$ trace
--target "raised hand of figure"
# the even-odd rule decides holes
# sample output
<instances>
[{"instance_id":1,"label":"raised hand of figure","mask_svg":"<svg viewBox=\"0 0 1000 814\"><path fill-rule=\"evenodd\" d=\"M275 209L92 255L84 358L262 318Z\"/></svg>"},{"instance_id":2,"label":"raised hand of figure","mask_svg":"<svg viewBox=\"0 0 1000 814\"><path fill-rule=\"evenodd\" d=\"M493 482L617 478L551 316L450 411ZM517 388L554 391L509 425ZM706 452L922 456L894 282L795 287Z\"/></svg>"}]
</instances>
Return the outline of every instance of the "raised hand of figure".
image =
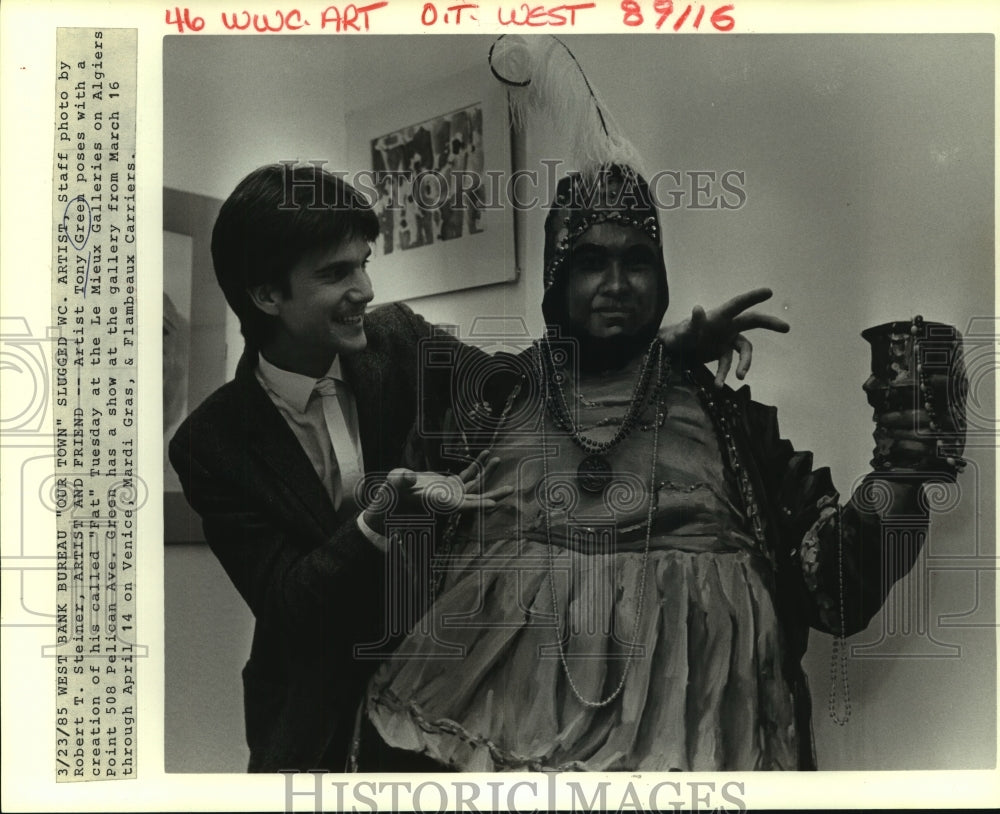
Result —
<instances>
[{"instance_id":1,"label":"raised hand of figure","mask_svg":"<svg viewBox=\"0 0 1000 814\"><path fill-rule=\"evenodd\" d=\"M680 323L662 327L659 336L668 352L692 357L701 362L719 361L714 385L721 388L732 367L734 351L740 355L736 373L737 378L743 380L752 362L753 346L743 332L757 328L783 333L790 330L788 323L778 317L746 310L769 299L774 295L769 288L758 288L733 298L716 308L707 311L700 305L694 307L690 318Z\"/></svg>"}]
</instances>

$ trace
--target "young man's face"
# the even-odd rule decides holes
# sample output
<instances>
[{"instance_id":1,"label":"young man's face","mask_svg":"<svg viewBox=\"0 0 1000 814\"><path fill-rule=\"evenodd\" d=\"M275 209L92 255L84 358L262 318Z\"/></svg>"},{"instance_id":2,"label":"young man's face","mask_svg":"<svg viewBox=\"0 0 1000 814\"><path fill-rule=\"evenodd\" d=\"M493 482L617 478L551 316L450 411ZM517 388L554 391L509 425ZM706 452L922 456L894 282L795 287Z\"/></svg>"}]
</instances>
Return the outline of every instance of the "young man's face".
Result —
<instances>
[{"instance_id":1,"label":"young man's face","mask_svg":"<svg viewBox=\"0 0 1000 814\"><path fill-rule=\"evenodd\" d=\"M314 376L322 376L338 354L350 354L364 350L367 344L363 315L374 294L366 268L371 251L369 243L360 237L333 247L306 255L289 272L287 295L274 287L268 291L269 301L258 306L275 317L275 328L271 340L263 351L269 360L286 369Z\"/></svg>"},{"instance_id":2,"label":"young man's face","mask_svg":"<svg viewBox=\"0 0 1000 814\"><path fill-rule=\"evenodd\" d=\"M658 277L660 273L660 250L656 243L643 232L632 227L607 222L593 225L577 240L568 259L566 297L567 315L573 324L596 339L634 335L654 319L657 311Z\"/></svg>"}]
</instances>

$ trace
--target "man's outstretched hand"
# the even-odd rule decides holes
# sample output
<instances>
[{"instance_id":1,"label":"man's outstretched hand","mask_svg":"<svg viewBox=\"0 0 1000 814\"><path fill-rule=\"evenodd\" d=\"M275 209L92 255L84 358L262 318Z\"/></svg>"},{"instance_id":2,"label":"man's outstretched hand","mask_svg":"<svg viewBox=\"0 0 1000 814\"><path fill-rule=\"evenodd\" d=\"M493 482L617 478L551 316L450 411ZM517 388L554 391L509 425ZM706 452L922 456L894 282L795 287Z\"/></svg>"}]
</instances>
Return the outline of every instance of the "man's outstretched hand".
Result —
<instances>
[{"instance_id":1,"label":"man's outstretched hand","mask_svg":"<svg viewBox=\"0 0 1000 814\"><path fill-rule=\"evenodd\" d=\"M494 509L498 502L513 493L514 487L507 485L486 489L485 485L500 462L499 457L489 457L489 451L485 450L465 469L457 475L415 471L401 468L391 471L377 492L371 506L364 511L364 521L369 528L384 536L386 516L395 510L405 514L430 512L445 514Z\"/></svg>"},{"instance_id":2,"label":"man's outstretched hand","mask_svg":"<svg viewBox=\"0 0 1000 814\"><path fill-rule=\"evenodd\" d=\"M661 328L659 336L668 352L691 357L700 362L719 361L714 386L722 387L731 369L734 351L739 354L739 363L736 370L737 379L743 380L752 362L753 346L742 332L758 328L783 333L790 331L788 323L778 317L746 310L771 298L773 294L769 288L759 288L733 298L719 307L706 312L702 306L695 306L689 319Z\"/></svg>"}]
</instances>

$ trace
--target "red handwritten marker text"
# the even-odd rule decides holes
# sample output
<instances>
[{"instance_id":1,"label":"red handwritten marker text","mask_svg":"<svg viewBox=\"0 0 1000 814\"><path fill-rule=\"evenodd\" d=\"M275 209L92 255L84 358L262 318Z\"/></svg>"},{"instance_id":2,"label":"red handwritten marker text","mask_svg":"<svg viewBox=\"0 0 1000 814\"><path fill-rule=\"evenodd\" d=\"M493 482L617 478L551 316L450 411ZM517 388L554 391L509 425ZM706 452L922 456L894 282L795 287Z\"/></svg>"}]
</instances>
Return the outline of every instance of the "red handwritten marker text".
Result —
<instances>
[{"instance_id":1,"label":"red handwritten marker text","mask_svg":"<svg viewBox=\"0 0 1000 814\"><path fill-rule=\"evenodd\" d=\"M310 23L303 19L300 11L296 9L289 11L276 10L272 15L251 13L245 10L229 15L224 12L220 13L223 24L227 29L244 31L251 27L256 31L262 33L268 32L297 31Z\"/></svg>"},{"instance_id":2,"label":"red handwritten marker text","mask_svg":"<svg viewBox=\"0 0 1000 814\"><path fill-rule=\"evenodd\" d=\"M528 27L575 25L577 11L594 8L596 3L591 2L568 5L561 5L548 8L543 5L532 6L523 2L520 7L511 8L505 20L503 7L498 8L498 19L501 25L530 26Z\"/></svg>"},{"instance_id":3,"label":"red handwritten marker text","mask_svg":"<svg viewBox=\"0 0 1000 814\"><path fill-rule=\"evenodd\" d=\"M425 26L432 26L440 20L445 24L451 23L457 25L461 24L463 20L463 11L467 11L466 19L476 22L478 18L471 12L479 8L478 3L464 3L447 6L444 10L443 14L439 14L438 7L434 3L426 2L423 7L421 15L421 23Z\"/></svg>"},{"instance_id":4,"label":"red handwritten marker text","mask_svg":"<svg viewBox=\"0 0 1000 814\"><path fill-rule=\"evenodd\" d=\"M695 30L699 30L708 8L703 4L686 3L674 20L672 26L675 32L686 26ZM721 32L731 31L735 26L735 18L730 14L735 8L733 4L727 4L715 8L708 17L712 27ZM641 3L636 0L625 0L620 4L623 15L623 22L626 26L635 27L643 25L646 20ZM676 10L673 0L655 0L652 4L655 15L655 29L660 30ZM679 3L676 8L682 8Z\"/></svg>"},{"instance_id":5,"label":"red handwritten marker text","mask_svg":"<svg viewBox=\"0 0 1000 814\"><path fill-rule=\"evenodd\" d=\"M203 30L205 23L204 18L197 16L192 16L188 8L182 8L176 7L172 10L166 8L166 25L176 25L179 33L184 33L186 29L197 32Z\"/></svg>"},{"instance_id":6,"label":"red handwritten marker text","mask_svg":"<svg viewBox=\"0 0 1000 814\"><path fill-rule=\"evenodd\" d=\"M323 12L321 20L321 28L333 27L336 32L357 31L370 31L370 25L369 14L388 5L387 1L373 3L360 7L353 4L346 5L342 12L339 7L335 5L328 6Z\"/></svg>"}]
</instances>

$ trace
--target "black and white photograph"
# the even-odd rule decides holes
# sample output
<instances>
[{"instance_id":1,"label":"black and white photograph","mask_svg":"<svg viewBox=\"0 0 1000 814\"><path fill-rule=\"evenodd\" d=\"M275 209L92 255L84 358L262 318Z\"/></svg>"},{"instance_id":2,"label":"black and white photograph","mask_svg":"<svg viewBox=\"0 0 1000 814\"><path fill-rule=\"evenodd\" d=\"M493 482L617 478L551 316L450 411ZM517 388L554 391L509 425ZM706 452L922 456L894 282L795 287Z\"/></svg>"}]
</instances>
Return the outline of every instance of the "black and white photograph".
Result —
<instances>
[{"instance_id":1,"label":"black and white photograph","mask_svg":"<svg viewBox=\"0 0 1000 814\"><path fill-rule=\"evenodd\" d=\"M189 403L193 411L169 444L184 496L166 546L166 767L168 771L689 771L955 769L993 768L996 760L993 357L993 40L983 35L811 35L698 38L495 36L342 39L167 38L164 43L164 183L171 195L213 197L192 292ZM396 294L411 248L476 230L475 208L452 222L445 211L389 210L405 187L366 190L367 170L391 171L412 188L453 164L477 169L477 107L369 138L371 166L348 160L353 111L461 71L494 82L507 97L507 126L523 146L477 204L511 209L514 234L488 261L502 281L463 291L461 265L436 269L456 290L422 298Z\"/></svg>"},{"instance_id":2,"label":"black and white photograph","mask_svg":"<svg viewBox=\"0 0 1000 814\"><path fill-rule=\"evenodd\" d=\"M0 6L0 224L0 445L3 811L614 811L995 807L998 798L997 481L996 11L985 2L852 4L609 0L569 4L380 0L359 4L8 2Z\"/></svg>"}]
</instances>

